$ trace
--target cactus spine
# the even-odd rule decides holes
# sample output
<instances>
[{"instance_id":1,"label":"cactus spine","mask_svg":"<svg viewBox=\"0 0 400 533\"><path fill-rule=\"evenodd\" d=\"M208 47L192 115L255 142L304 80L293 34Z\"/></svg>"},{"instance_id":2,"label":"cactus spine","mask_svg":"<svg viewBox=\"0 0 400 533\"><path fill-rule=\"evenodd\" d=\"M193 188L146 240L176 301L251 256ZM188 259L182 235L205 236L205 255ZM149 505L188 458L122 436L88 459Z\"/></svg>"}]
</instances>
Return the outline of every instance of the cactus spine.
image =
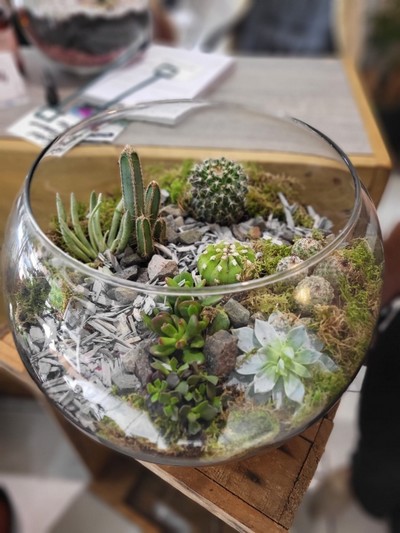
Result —
<instances>
[{"instance_id":1,"label":"cactus spine","mask_svg":"<svg viewBox=\"0 0 400 533\"><path fill-rule=\"evenodd\" d=\"M242 166L234 161L222 157L218 159L208 159L196 165L192 170L189 180L190 186L189 210L196 219L211 223L217 223L223 225L228 225L239 222L245 212L245 201L248 188L248 178Z\"/></svg>"}]
</instances>

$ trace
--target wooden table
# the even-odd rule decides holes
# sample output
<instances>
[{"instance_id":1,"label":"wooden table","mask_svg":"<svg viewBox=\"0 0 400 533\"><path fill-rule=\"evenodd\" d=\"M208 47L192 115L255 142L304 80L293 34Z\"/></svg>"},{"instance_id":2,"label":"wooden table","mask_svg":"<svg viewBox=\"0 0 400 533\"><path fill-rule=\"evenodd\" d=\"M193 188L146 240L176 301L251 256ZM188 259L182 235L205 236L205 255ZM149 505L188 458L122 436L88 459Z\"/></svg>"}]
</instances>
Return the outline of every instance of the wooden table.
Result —
<instances>
[{"instance_id":1,"label":"wooden table","mask_svg":"<svg viewBox=\"0 0 400 533\"><path fill-rule=\"evenodd\" d=\"M52 411L94 474L93 491L140 525L144 531L161 531L160 526L142 510L134 509L132 493L139 489L144 467L238 531L255 532L283 532L289 529L298 506L313 476L333 426L332 413L326 416L301 435L290 440L282 447L246 460L222 466L198 468L169 467L136 462L100 446L76 430L59 415ZM209 98L258 103L266 110L282 109L318 127L333 138L350 156L374 201L378 203L385 186L391 167L390 160L376 122L356 74L350 64L343 64L338 60L326 60L260 59L240 59L234 72ZM0 240L4 230L4 221L12 199L39 149L20 140L6 138L5 127L17 116L17 109L0 116L0 167L2 171L2 193L0 197ZM4 326L1 331L0 350L0 389L10 390L10 384L19 382L37 396L41 396L25 371L15 350L11 337ZM28 71L33 103L39 103L41 90L31 62ZM67 79L64 94L72 88ZM259 71L267 73L260 77Z\"/></svg>"}]
</instances>

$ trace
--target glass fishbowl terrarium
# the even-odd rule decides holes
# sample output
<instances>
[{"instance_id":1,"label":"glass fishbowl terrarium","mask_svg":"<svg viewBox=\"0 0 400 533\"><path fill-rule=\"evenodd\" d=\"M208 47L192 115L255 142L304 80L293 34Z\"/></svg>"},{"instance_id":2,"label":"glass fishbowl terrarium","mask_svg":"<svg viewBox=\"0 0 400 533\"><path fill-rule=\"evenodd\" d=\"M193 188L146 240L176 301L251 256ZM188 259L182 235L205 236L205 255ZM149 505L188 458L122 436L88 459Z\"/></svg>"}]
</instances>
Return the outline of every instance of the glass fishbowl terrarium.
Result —
<instances>
[{"instance_id":1,"label":"glass fishbowl terrarium","mask_svg":"<svg viewBox=\"0 0 400 533\"><path fill-rule=\"evenodd\" d=\"M240 458L280 444L305 429L334 405L359 370L371 338L378 311L383 256L380 230L373 204L346 155L324 135L300 121L272 117L250 108L212 103L181 103L186 113L177 125L154 124L154 116L166 115L178 104L165 102L106 112L72 128L43 151L30 171L10 217L3 256L4 287L12 330L20 356L37 385L68 419L92 438L141 460L181 465L206 465ZM123 121L127 127L113 144L91 144L89 134Z\"/></svg>"},{"instance_id":2,"label":"glass fishbowl terrarium","mask_svg":"<svg viewBox=\"0 0 400 533\"><path fill-rule=\"evenodd\" d=\"M147 0L13 0L12 1L21 28L28 41L37 47L42 54L65 69L82 74L90 74L102 70L112 63L130 58L149 44L152 32L150 10Z\"/></svg>"}]
</instances>

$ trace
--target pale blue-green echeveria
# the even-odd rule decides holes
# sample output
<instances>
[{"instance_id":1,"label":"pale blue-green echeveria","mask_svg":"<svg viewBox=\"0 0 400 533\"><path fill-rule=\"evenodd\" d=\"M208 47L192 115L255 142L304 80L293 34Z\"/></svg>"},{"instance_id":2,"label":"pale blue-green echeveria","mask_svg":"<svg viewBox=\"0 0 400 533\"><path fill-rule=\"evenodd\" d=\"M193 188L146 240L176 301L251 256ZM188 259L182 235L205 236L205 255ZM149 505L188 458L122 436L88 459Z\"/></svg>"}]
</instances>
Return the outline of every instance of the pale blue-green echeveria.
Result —
<instances>
[{"instance_id":1,"label":"pale blue-green echeveria","mask_svg":"<svg viewBox=\"0 0 400 533\"><path fill-rule=\"evenodd\" d=\"M286 331L281 328L276 329L272 323L276 318L275 314L269 322L256 319L254 329L246 326L232 331L238 339L238 346L245 354L239 357L236 370L241 375L254 376L251 383L255 394L262 394L271 393L275 403L279 407L284 396L295 402L299 403L303 401L305 390L303 380L311 377L310 369L315 365L327 371L332 371L336 369L335 363L327 356L319 351L321 345L313 341L304 325L288 326Z\"/></svg>"}]
</instances>

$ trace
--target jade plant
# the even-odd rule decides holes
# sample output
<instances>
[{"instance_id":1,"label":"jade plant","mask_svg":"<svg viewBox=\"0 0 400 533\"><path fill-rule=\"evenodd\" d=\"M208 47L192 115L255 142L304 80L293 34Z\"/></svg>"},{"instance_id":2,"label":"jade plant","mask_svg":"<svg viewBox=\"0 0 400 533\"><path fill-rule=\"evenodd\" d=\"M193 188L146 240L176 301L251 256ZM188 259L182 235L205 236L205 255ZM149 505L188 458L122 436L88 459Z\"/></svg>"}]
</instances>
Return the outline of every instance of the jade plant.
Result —
<instances>
[{"instance_id":1,"label":"jade plant","mask_svg":"<svg viewBox=\"0 0 400 533\"><path fill-rule=\"evenodd\" d=\"M250 279L254 276L256 269L255 265L256 255L250 245L234 242L221 241L207 246L198 259L197 265L201 277L205 280L207 285L212 285L229 284Z\"/></svg>"},{"instance_id":2,"label":"jade plant","mask_svg":"<svg viewBox=\"0 0 400 533\"><path fill-rule=\"evenodd\" d=\"M320 344L313 339L303 324L292 326L285 328L274 326L273 321L277 315L271 315L269 321L255 320L254 329L249 327L238 328L232 332L238 337L238 346L245 353L238 360L236 369L239 374L251 377L251 384L254 394L271 394L276 406L280 408L284 396L297 403L302 403L305 393L304 380L313 376L311 372L314 366L329 371L335 370L336 365L330 358L322 353Z\"/></svg>"},{"instance_id":3,"label":"jade plant","mask_svg":"<svg viewBox=\"0 0 400 533\"><path fill-rule=\"evenodd\" d=\"M116 254L122 253L130 242L135 242L138 255L144 259L148 259L154 252L154 242L165 240L166 225L164 219L159 214L161 199L161 193L158 185L154 180L144 189L141 165L137 152L131 146L126 146L122 152L119 159L121 182L123 196L115 207L109 227L102 229L100 217L103 200L102 194L97 195L93 190L90 196L89 207L87 215L87 233L84 229L79 216L78 202L72 192L70 199L70 216L71 228L69 225L65 207L58 193L56 199L58 224L64 244L68 252L75 257L86 263L94 261L99 254L108 250Z\"/></svg>"},{"instance_id":4,"label":"jade plant","mask_svg":"<svg viewBox=\"0 0 400 533\"><path fill-rule=\"evenodd\" d=\"M208 159L196 165L193 169L188 179L190 185L189 196L189 210L196 219L210 223L217 223L221 225L229 225L240 221L245 212L245 201L248 188L248 178L242 166L234 161L222 157L218 159Z\"/></svg>"}]
</instances>

